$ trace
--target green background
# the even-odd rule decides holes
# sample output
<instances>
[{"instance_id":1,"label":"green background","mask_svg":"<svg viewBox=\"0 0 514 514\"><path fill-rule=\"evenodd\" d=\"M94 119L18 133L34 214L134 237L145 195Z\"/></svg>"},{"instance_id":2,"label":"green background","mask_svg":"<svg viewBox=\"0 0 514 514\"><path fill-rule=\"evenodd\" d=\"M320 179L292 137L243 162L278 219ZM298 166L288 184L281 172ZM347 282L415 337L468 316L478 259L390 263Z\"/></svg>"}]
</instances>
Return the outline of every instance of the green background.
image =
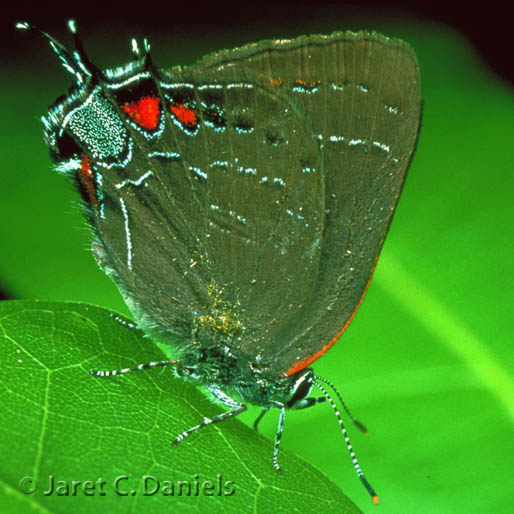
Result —
<instances>
[{"instance_id":1,"label":"green background","mask_svg":"<svg viewBox=\"0 0 514 514\"><path fill-rule=\"evenodd\" d=\"M488 70L463 36L443 25L412 19L374 20L372 24L329 15L303 23L238 27L232 31L197 31L179 27L167 33L150 33L155 64L160 67L193 62L204 53L268 37L283 37L342 29L375 29L410 42L419 57L423 84L424 116L419 146L373 281L355 320L340 342L315 364L316 373L334 382L356 415L369 427L368 438L350 428L351 439L366 475L380 496L380 513L505 512L511 502L514 480L512 465L514 453L514 355L512 351L513 175L513 139L514 103L511 88ZM88 249L89 235L78 209L78 196L64 179L52 171L38 118L59 95L63 94L71 81L48 48L34 35L16 34L17 51L4 60L0 87L3 104L0 156L0 285L15 298L83 301L127 313L118 291L96 266ZM332 479L365 512L378 512L356 478L335 419L328 405L288 414L282 447L304 458ZM97 22L82 28L82 36L91 59L102 68L124 63L129 57L129 37L141 35L133 25ZM261 431L272 440L276 428L275 412L264 419ZM271 444L261 457L270 466ZM251 425L254 411L239 418ZM3 454L3 466L18 456ZM66 39L63 29L56 37Z\"/></svg>"}]
</instances>

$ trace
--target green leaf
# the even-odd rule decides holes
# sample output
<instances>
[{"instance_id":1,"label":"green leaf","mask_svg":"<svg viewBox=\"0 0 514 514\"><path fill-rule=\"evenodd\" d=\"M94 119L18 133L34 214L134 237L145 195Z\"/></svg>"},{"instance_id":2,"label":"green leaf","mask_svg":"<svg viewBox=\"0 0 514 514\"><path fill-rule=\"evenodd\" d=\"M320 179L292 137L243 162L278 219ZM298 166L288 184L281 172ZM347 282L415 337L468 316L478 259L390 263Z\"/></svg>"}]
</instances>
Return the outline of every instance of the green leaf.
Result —
<instances>
[{"instance_id":1,"label":"green leaf","mask_svg":"<svg viewBox=\"0 0 514 514\"><path fill-rule=\"evenodd\" d=\"M2 418L0 444L2 459L0 512L91 512L92 506L110 512L161 512L165 509L183 512L260 512L283 511L354 513L360 511L329 479L305 462L283 450L280 455L283 474L278 476L271 464L271 442L235 419L195 432L175 449L171 443L176 434L196 424L205 416L211 417L222 411L192 385L174 377L168 367L107 378L92 377L88 370L120 368L166 358L156 346L139 332L117 322L108 310L77 303L27 301L0 302L1 363L0 367ZM54 492L47 495L51 477L54 481Z\"/></svg>"}]
</instances>

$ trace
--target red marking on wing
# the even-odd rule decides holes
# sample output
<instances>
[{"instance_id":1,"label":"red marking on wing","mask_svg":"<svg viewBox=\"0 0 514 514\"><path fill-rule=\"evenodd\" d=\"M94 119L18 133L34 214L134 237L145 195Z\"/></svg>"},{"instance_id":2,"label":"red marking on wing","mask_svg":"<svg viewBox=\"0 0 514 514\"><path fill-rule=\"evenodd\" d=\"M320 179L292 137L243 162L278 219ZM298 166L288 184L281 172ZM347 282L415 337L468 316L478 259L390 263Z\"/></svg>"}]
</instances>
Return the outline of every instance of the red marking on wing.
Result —
<instances>
[{"instance_id":1,"label":"red marking on wing","mask_svg":"<svg viewBox=\"0 0 514 514\"><path fill-rule=\"evenodd\" d=\"M288 370L284 374L284 376L290 376L304 369L323 355L335 344L346 329L350 324L354 317L363 300L369 286L376 265L376 261L372 268L370 275L360 299L350 317L342 328L319 352L296 363Z\"/></svg>"},{"instance_id":2,"label":"red marking on wing","mask_svg":"<svg viewBox=\"0 0 514 514\"><path fill-rule=\"evenodd\" d=\"M132 102L127 102L120 106L130 117L133 121L143 128L148 130L152 130L156 128L159 122L160 109L159 104L159 98L148 96Z\"/></svg>"},{"instance_id":3,"label":"red marking on wing","mask_svg":"<svg viewBox=\"0 0 514 514\"><path fill-rule=\"evenodd\" d=\"M283 85L284 81L281 77L270 77L269 80L270 86L274 88L277 87L279 87Z\"/></svg>"},{"instance_id":4,"label":"red marking on wing","mask_svg":"<svg viewBox=\"0 0 514 514\"><path fill-rule=\"evenodd\" d=\"M85 153L82 155L80 175L83 184L91 202L92 202L97 208L99 204L96 192L95 180L94 175L91 170L91 163L89 158Z\"/></svg>"},{"instance_id":5,"label":"red marking on wing","mask_svg":"<svg viewBox=\"0 0 514 514\"><path fill-rule=\"evenodd\" d=\"M185 106L184 104L178 103L174 103L170 105L170 109L177 118L181 124L189 128L195 128L198 122L197 121L196 114L194 110Z\"/></svg>"}]
</instances>

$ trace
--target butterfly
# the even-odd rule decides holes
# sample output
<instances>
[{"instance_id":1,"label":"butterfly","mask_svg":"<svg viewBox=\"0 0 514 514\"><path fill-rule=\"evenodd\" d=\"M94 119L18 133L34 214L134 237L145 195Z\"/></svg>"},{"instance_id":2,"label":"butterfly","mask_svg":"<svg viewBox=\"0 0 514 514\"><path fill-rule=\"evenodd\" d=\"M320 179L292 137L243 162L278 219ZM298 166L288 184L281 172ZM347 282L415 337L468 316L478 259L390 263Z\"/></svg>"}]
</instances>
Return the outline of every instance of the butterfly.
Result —
<instances>
[{"instance_id":1,"label":"butterfly","mask_svg":"<svg viewBox=\"0 0 514 514\"><path fill-rule=\"evenodd\" d=\"M57 101L43 118L45 139L58 171L73 179L82 196L93 235L91 247L95 259L120 290L139 327L158 341L169 342L174 358L119 370L91 372L96 376L110 376L158 366L172 366L176 374L203 387L228 410L177 435L175 445L200 428L239 415L251 403L263 409L254 426L271 407L279 410L279 422L272 454L273 467L279 472L278 453L287 409L302 409L328 401L337 417L357 474L375 502L379 499L360 468L329 386L351 419L363 432L365 428L352 416L332 382L315 374L310 365L327 352L349 325L363 299L390 224L415 148L420 128L421 98L419 69L415 55L405 43L375 33L345 32L255 43L210 55L191 66L159 70L152 63L149 41L132 42L133 60L128 65L101 71L87 57L73 21L68 23L76 45L72 52L48 34L24 22L17 27L41 33L75 81L67 95ZM314 387L321 391L321 397L310 396Z\"/></svg>"}]
</instances>

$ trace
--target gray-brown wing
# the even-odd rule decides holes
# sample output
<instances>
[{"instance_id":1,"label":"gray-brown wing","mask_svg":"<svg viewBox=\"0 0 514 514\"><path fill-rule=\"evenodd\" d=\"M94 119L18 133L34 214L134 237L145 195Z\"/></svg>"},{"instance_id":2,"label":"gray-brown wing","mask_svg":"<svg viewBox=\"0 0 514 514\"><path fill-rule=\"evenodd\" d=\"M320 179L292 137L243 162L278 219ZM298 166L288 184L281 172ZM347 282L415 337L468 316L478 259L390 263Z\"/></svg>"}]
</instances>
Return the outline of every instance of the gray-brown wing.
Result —
<instances>
[{"instance_id":1,"label":"gray-brown wing","mask_svg":"<svg viewBox=\"0 0 514 514\"><path fill-rule=\"evenodd\" d=\"M317 36L286 42L266 42L208 57L195 66L162 74L159 88L164 102L175 108L169 109L162 137L149 141L137 137L130 180L119 191L104 183L105 196L113 199L109 221L100 232L99 258L129 298L144 325L160 335L169 332L189 340L200 327L252 356L280 357L280 373L320 351L347 323L359 302L384 239L414 148L419 125L420 87L416 61L408 47L380 36L339 34L328 37Z\"/></svg>"}]
</instances>

